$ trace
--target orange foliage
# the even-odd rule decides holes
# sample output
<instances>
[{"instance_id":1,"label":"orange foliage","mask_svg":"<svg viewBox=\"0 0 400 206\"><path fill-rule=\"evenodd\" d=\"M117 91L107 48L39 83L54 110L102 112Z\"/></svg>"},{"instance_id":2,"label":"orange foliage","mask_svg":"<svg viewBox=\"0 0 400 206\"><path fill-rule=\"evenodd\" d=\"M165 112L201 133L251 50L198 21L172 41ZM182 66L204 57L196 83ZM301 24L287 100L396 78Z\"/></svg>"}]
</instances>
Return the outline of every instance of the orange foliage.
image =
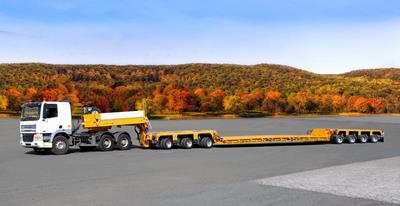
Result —
<instances>
[{"instance_id":1,"label":"orange foliage","mask_svg":"<svg viewBox=\"0 0 400 206\"><path fill-rule=\"evenodd\" d=\"M4 94L5 96L10 97L20 97L22 94L18 89L14 87L9 87L11 88L8 88Z\"/></svg>"},{"instance_id":2,"label":"orange foliage","mask_svg":"<svg viewBox=\"0 0 400 206\"><path fill-rule=\"evenodd\" d=\"M275 102L279 101L279 100L282 96L282 94L280 92L276 91L270 91L268 92L267 93L265 99L265 100Z\"/></svg>"},{"instance_id":3,"label":"orange foliage","mask_svg":"<svg viewBox=\"0 0 400 206\"><path fill-rule=\"evenodd\" d=\"M28 100L33 100L33 97L37 94L37 90L35 88L29 87L31 88L26 89L25 94L25 95Z\"/></svg>"},{"instance_id":4,"label":"orange foliage","mask_svg":"<svg viewBox=\"0 0 400 206\"><path fill-rule=\"evenodd\" d=\"M167 108L171 111L178 112L182 112L189 109L190 107L190 103L192 96L188 90L186 89L174 89L173 88L167 97Z\"/></svg>"}]
</instances>

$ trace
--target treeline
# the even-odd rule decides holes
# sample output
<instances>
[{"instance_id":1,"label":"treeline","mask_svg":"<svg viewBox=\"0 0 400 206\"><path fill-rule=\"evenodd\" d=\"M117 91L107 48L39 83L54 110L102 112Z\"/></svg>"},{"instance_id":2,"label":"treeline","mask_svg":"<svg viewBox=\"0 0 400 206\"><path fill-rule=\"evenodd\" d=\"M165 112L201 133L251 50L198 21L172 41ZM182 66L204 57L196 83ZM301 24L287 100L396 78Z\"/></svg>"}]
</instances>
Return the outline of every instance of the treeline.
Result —
<instances>
[{"instance_id":1,"label":"treeline","mask_svg":"<svg viewBox=\"0 0 400 206\"><path fill-rule=\"evenodd\" d=\"M22 103L32 101L69 99L74 106L89 104L97 105L102 111L119 111L141 109L144 100L150 113L212 112L225 112L240 113L254 111L261 111L271 113L335 113L340 112L389 113L400 112L400 81L395 78L388 78L382 74L382 70L372 70L378 78L374 78L374 73L366 76L362 73L351 73L340 75L320 75L281 65L258 65L252 66L208 64L196 64L161 66L123 66L101 65L60 65L38 64L0 64L0 109L18 111ZM390 69L391 74L396 73L399 69Z\"/></svg>"}]
</instances>

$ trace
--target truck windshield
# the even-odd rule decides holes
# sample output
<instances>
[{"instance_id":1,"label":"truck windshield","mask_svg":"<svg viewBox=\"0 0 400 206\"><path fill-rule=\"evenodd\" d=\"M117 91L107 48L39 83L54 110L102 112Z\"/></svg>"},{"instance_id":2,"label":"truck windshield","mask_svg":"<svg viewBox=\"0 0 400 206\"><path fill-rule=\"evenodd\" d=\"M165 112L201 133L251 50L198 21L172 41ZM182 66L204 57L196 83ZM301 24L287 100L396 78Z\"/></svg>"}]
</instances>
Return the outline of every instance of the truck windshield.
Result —
<instances>
[{"instance_id":1,"label":"truck windshield","mask_svg":"<svg viewBox=\"0 0 400 206\"><path fill-rule=\"evenodd\" d=\"M39 120L40 116L41 103L32 103L30 104L26 104L22 106L21 119L21 121L32 121Z\"/></svg>"}]
</instances>

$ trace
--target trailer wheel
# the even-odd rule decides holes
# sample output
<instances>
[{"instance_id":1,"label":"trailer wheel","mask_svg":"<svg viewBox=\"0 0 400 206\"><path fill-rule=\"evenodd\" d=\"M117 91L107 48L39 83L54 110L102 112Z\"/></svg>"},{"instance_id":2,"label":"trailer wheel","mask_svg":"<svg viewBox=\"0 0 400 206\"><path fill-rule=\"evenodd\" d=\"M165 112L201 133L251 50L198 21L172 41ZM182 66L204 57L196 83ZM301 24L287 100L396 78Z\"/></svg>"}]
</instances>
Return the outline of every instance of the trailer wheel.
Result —
<instances>
[{"instance_id":1,"label":"trailer wheel","mask_svg":"<svg viewBox=\"0 0 400 206\"><path fill-rule=\"evenodd\" d=\"M172 142L170 138L164 138L160 140L159 145L161 149L171 149L172 147Z\"/></svg>"},{"instance_id":2,"label":"trailer wheel","mask_svg":"<svg viewBox=\"0 0 400 206\"><path fill-rule=\"evenodd\" d=\"M342 144L344 140L344 139L343 135L334 135L333 137L333 141L337 144Z\"/></svg>"},{"instance_id":3,"label":"trailer wheel","mask_svg":"<svg viewBox=\"0 0 400 206\"><path fill-rule=\"evenodd\" d=\"M373 143L377 143L379 141L379 137L376 135L372 135L370 140L372 144Z\"/></svg>"},{"instance_id":4,"label":"trailer wheel","mask_svg":"<svg viewBox=\"0 0 400 206\"><path fill-rule=\"evenodd\" d=\"M209 137L203 137L200 142L200 146L204 148L211 148L213 146L213 142L211 138Z\"/></svg>"},{"instance_id":5,"label":"trailer wheel","mask_svg":"<svg viewBox=\"0 0 400 206\"><path fill-rule=\"evenodd\" d=\"M350 144L354 144L356 141L356 136L354 135L348 135L347 138L347 142Z\"/></svg>"},{"instance_id":6,"label":"trailer wheel","mask_svg":"<svg viewBox=\"0 0 400 206\"><path fill-rule=\"evenodd\" d=\"M368 140L368 135L362 135L360 136L359 137L359 142L362 143L366 143Z\"/></svg>"},{"instance_id":7,"label":"trailer wheel","mask_svg":"<svg viewBox=\"0 0 400 206\"><path fill-rule=\"evenodd\" d=\"M69 145L68 140L65 136L61 135L56 135L53 141L53 145L51 151L56 155L62 155L67 153L69 149Z\"/></svg>"},{"instance_id":8,"label":"trailer wheel","mask_svg":"<svg viewBox=\"0 0 400 206\"><path fill-rule=\"evenodd\" d=\"M50 150L51 149L45 148L33 148L33 149L35 153L43 155L48 153Z\"/></svg>"},{"instance_id":9,"label":"trailer wheel","mask_svg":"<svg viewBox=\"0 0 400 206\"><path fill-rule=\"evenodd\" d=\"M131 143L132 145L131 139L129 135L125 133L121 133L123 134L119 135L117 143L117 148L121 150L129 150L131 147Z\"/></svg>"},{"instance_id":10,"label":"trailer wheel","mask_svg":"<svg viewBox=\"0 0 400 206\"><path fill-rule=\"evenodd\" d=\"M100 139L98 143L98 148L102 151L109 151L113 150L114 145L114 141L111 135L107 134L103 134Z\"/></svg>"},{"instance_id":11,"label":"trailer wheel","mask_svg":"<svg viewBox=\"0 0 400 206\"><path fill-rule=\"evenodd\" d=\"M188 149L192 148L193 144L193 142L191 138L186 137L182 139L181 140L180 146L183 148Z\"/></svg>"}]
</instances>

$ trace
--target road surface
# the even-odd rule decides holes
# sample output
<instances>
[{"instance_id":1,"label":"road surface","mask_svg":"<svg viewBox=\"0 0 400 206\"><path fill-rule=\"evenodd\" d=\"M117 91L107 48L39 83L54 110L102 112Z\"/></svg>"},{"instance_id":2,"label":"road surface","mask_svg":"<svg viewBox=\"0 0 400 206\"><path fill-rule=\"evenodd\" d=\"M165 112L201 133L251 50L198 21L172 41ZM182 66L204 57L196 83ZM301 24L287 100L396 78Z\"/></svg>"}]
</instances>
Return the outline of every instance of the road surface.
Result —
<instances>
[{"instance_id":1,"label":"road surface","mask_svg":"<svg viewBox=\"0 0 400 206\"><path fill-rule=\"evenodd\" d=\"M385 130L385 142L376 144L356 144L352 145L314 144L232 147L221 147L209 149L196 148L191 150L177 149L165 151L161 150L134 148L128 151L95 152L73 152L65 156L45 155L37 155L30 150L19 146L18 119L0 119L0 205L142 205L303 205L387 205L400 203L400 117L377 117L341 117L297 118L213 119L201 120L151 121L155 131L189 129L215 129L222 135L277 134L301 134L314 127L347 128L377 128Z\"/></svg>"}]
</instances>

